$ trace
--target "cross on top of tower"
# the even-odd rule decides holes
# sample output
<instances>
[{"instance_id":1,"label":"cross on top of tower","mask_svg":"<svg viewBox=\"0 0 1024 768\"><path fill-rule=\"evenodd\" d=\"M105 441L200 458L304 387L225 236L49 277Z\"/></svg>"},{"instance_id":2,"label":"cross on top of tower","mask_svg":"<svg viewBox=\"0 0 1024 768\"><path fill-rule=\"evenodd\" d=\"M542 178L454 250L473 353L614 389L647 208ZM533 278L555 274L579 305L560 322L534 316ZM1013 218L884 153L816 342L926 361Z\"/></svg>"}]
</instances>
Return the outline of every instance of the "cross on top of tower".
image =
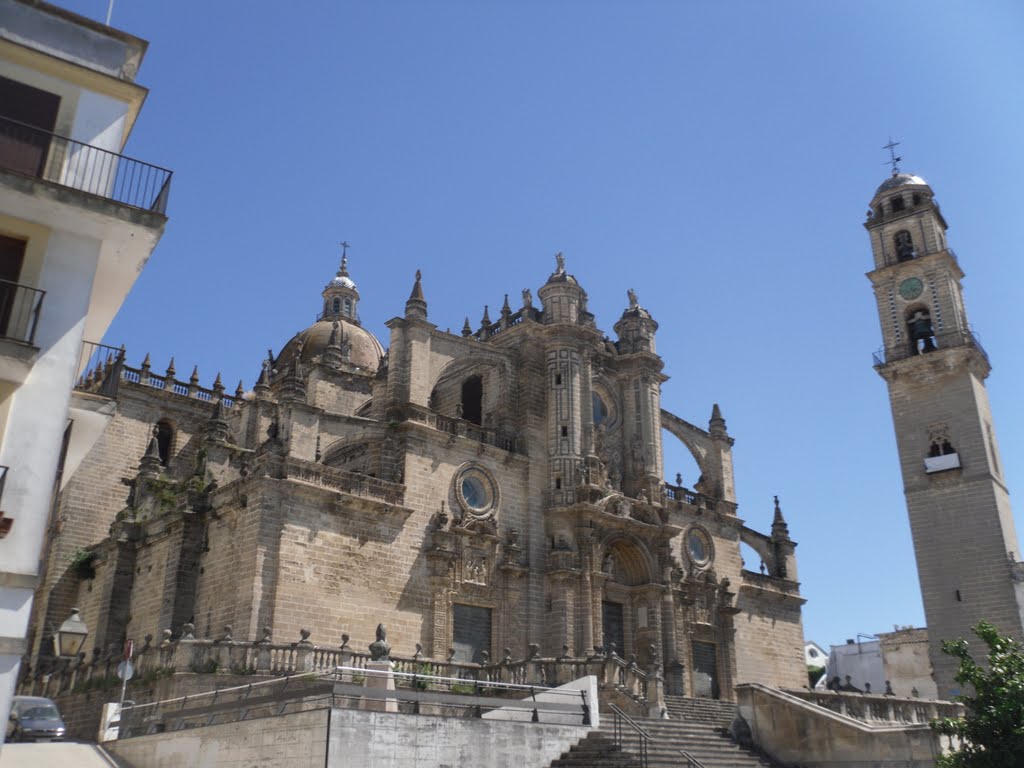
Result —
<instances>
[{"instance_id":1,"label":"cross on top of tower","mask_svg":"<svg viewBox=\"0 0 1024 768\"><path fill-rule=\"evenodd\" d=\"M890 153L890 160L884 162L883 164L890 164L892 167L892 175L895 176L899 173L898 163L903 159L900 157L895 155L895 147L900 145L900 142L893 142L890 136L888 145L884 145L883 149L888 149Z\"/></svg>"},{"instance_id":2,"label":"cross on top of tower","mask_svg":"<svg viewBox=\"0 0 1024 768\"><path fill-rule=\"evenodd\" d=\"M347 267L347 248L350 247L347 241L342 241L340 244L343 249L341 264L338 274L338 276L348 276Z\"/></svg>"}]
</instances>

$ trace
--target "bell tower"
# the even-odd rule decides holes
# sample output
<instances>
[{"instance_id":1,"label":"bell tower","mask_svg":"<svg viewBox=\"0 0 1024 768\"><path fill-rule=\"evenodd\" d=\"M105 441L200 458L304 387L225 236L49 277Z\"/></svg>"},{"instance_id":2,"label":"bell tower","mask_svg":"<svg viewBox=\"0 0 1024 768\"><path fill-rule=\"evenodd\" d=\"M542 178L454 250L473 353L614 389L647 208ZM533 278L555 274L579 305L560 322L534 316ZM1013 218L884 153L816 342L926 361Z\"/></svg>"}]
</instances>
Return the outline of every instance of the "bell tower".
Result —
<instances>
[{"instance_id":1,"label":"bell tower","mask_svg":"<svg viewBox=\"0 0 1024 768\"><path fill-rule=\"evenodd\" d=\"M984 382L990 371L989 359L968 324L961 283L965 274L946 240L946 223L929 185L920 177L897 171L894 158L894 172L874 193L865 223L874 255L874 269L867 274L875 293L884 346L875 356L875 368L887 383L927 625L931 660L940 699L957 693L956 662L941 652L941 641L961 638L972 640L971 626L985 618L1003 633L1024 639L1024 571Z\"/></svg>"}]
</instances>

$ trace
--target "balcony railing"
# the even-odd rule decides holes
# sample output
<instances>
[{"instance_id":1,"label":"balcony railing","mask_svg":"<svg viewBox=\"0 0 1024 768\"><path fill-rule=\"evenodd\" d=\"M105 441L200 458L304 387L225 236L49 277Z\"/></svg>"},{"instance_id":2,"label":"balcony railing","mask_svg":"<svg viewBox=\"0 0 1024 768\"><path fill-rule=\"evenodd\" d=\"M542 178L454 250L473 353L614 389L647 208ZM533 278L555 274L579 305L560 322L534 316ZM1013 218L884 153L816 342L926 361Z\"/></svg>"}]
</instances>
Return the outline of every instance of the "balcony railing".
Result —
<instances>
[{"instance_id":1,"label":"balcony railing","mask_svg":"<svg viewBox=\"0 0 1024 768\"><path fill-rule=\"evenodd\" d=\"M970 346L976 348L987 361L988 357L976 334L970 330L956 330L933 335L935 351L953 347ZM894 361L927 354L908 341L902 345L880 349L873 354L874 367L879 367Z\"/></svg>"},{"instance_id":2,"label":"balcony railing","mask_svg":"<svg viewBox=\"0 0 1024 768\"><path fill-rule=\"evenodd\" d=\"M47 181L104 198L120 204L165 215L172 171L45 131L8 118L0 117L0 168Z\"/></svg>"},{"instance_id":3,"label":"balcony railing","mask_svg":"<svg viewBox=\"0 0 1024 768\"><path fill-rule=\"evenodd\" d=\"M33 345L45 291L0 279L0 338L7 338Z\"/></svg>"},{"instance_id":4,"label":"balcony railing","mask_svg":"<svg viewBox=\"0 0 1024 768\"><path fill-rule=\"evenodd\" d=\"M123 374L125 354L125 350L93 342L83 341L78 367L78 377L74 389L94 393L105 397L116 398Z\"/></svg>"}]
</instances>

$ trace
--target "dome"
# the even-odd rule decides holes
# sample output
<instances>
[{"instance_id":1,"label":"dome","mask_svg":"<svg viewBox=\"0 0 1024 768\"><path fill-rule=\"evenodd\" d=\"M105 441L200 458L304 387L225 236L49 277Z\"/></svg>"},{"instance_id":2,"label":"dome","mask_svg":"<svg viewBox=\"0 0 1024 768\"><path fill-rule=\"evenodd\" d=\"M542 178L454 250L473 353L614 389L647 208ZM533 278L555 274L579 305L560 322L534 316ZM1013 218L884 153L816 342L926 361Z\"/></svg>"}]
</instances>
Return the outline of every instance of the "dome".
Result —
<instances>
[{"instance_id":1,"label":"dome","mask_svg":"<svg viewBox=\"0 0 1024 768\"><path fill-rule=\"evenodd\" d=\"M912 174L904 173L896 173L891 176L882 183L877 189L875 194L876 196L882 193L902 186L913 185L927 186L927 182L920 177Z\"/></svg>"},{"instance_id":2,"label":"dome","mask_svg":"<svg viewBox=\"0 0 1024 768\"><path fill-rule=\"evenodd\" d=\"M356 285L352 279L346 274L339 274L330 280L325 289L336 288L345 288L353 290L358 290Z\"/></svg>"},{"instance_id":3,"label":"dome","mask_svg":"<svg viewBox=\"0 0 1024 768\"><path fill-rule=\"evenodd\" d=\"M310 364L322 355L328 345L335 319L337 319L344 341L350 346L348 363L372 373L377 371L384 352L382 345L371 333L359 326L342 318L329 318L318 321L305 330L298 333L283 348L275 361L275 366L279 372L283 372L293 362L300 340L303 346L300 361L304 364Z\"/></svg>"}]
</instances>

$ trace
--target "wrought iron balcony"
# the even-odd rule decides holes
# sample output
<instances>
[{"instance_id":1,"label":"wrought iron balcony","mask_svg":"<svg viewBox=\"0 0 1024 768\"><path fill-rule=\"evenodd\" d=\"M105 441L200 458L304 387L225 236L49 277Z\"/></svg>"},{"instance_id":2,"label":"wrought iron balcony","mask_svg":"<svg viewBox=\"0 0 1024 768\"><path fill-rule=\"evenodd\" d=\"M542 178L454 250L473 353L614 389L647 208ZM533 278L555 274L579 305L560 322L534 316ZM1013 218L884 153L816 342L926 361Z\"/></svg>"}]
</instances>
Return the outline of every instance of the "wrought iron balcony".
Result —
<instances>
[{"instance_id":1,"label":"wrought iron balcony","mask_svg":"<svg viewBox=\"0 0 1024 768\"><path fill-rule=\"evenodd\" d=\"M0 337L34 345L34 340L45 291L5 280L0 280Z\"/></svg>"},{"instance_id":2,"label":"wrought iron balcony","mask_svg":"<svg viewBox=\"0 0 1024 768\"><path fill-rule=\"evenodd\" d=\"M124 205L165 215L172 171L61 136L0 116L0 168L47 181L103 198Z\"/></svg>"},{"instance_id":3,"label":"wrought iron balcony","mask_svg":"<svg viewBox=\"0 0 1024 768\"><path fill-rule=\"evenodd\" d=\"M873 354L874 367L878 368L892 362L913 357L919 355L926 355L932 352L954 347L970 346L978 350L983 358L988 362L988 357L976 334L970 330L956 330L933 335L934 349L926 351L918 349L916 345L908 341L904 344L892 347L882 348Z\"/></svg>"}]
</instances>

